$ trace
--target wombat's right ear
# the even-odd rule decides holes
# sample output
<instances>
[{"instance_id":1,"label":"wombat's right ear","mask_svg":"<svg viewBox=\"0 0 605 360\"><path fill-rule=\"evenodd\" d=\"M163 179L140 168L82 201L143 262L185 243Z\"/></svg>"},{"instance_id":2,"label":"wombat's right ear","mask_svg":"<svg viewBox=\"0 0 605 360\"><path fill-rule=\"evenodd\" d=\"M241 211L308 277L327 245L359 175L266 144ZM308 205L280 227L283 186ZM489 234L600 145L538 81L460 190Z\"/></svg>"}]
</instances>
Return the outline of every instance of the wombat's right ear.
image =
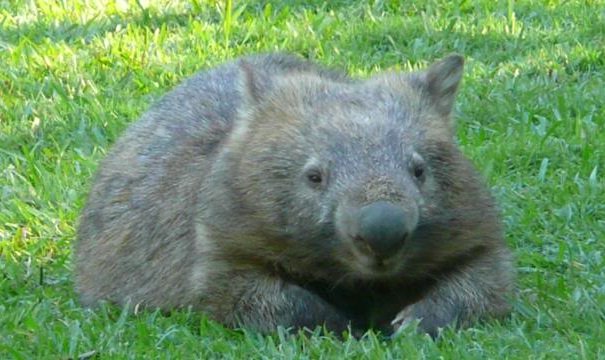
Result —
<instances>
[{"instance_id":1,"label":"wombat's right ear","mask_svg":"<svg viewBox=\"0 0 605 360\"><path fill-rule=\"evenodd\" d=\"M464 58L456 54L452 54L437 62L429 67L425 74L425 85L429 95L435 107L442 115L446 116L450 114L452 109L456 94L463 72Z\"/></svg>"},{"instance_id":2,"label":"wombat's right ear","mask_svg":"<svg viewBox=\"0 0 605 360\"><path fill-rule=\"evenodd\" d=\"M262 70L254 67L252 63L251 63L243 59L239 61L239 65L241 72L240 83L242 94L247 102L252 105L258 103L263 97L263 96L271 86L270 76L266 76L269 74L263 74Z\"/></svg>"}]
</instances>

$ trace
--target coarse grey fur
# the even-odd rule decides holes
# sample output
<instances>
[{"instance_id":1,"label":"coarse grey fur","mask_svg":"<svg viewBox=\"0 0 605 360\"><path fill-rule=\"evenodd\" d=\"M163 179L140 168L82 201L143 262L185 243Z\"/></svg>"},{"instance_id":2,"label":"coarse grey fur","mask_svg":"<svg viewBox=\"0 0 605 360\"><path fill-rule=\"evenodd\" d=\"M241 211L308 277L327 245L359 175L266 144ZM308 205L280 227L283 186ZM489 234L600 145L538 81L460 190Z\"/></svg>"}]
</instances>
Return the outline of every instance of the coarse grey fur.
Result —
<instances>
[{"instance_id":1,"label":"coarse grey fur","mask_svg":"<svg viewBox=\"0 0 605 360\"><path fill-rule=\"evenodd\" d=\"M93 306L100 300L171 309L191 307L230 327L245 327L268 333L278 326L293 328L324 326L339 333L351 326L357 333L373 327L388 333L407 322L418 318L420 329L434 335L439 328L452 324L466 326L478 319L506 314L514 275L511 255L503 240L501 220L494 202L473 166L459 150L454 140L455 126L450 115L463 68L463 58L454 54L417 73L384 73L365 80L353 79L288 54L250 56L208 71L200 72L166 95L125 132L101 164L80 221L75 249L75 280L83 304Z\"/></svg>"}]
</instances>

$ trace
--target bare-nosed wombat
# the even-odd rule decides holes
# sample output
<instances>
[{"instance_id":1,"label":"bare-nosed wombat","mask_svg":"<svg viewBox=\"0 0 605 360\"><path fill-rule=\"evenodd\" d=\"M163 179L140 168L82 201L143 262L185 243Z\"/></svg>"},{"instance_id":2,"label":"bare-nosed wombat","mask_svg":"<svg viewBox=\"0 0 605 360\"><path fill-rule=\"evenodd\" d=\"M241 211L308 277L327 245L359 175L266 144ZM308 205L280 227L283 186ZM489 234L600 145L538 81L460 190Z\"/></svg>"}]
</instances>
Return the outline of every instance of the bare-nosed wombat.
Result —
<instances>
[{"instance_id":1,"label":"bare-nosed wombat","mask_svg":"<svg viewBox=\"0 0 605 360\"><path fill-rule=\"evenodd\" d=\"M276 54L248 57L194 76L165 96L125 132L102 163L81 218L75 250L76 288L86 306L103 299L122 304L127 302L165 309L191 307L226 325L268 332L279 326L294 328L324 326L332 331L378 329L387 332L408 321L418 319L420 329L434 335L438 328L451 324L465 326L476 319L508 313L507 297L513 286L512 256L505 245L498 210L474 168L459 150L454 139L455 125L450 115L463 68L463 58L452 54L421 72L381 74L359 81L290 55Z\"/></svg>"}]
</instances>

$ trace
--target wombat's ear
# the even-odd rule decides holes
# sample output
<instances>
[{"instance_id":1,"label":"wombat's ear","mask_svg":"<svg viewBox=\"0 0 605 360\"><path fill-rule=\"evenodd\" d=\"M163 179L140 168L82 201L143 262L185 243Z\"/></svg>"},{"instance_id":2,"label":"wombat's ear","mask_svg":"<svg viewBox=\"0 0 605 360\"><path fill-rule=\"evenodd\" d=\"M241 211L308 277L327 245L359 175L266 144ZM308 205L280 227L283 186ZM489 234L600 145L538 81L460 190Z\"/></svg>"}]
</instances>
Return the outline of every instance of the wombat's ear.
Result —
<instances>
[{"instance_id":1,"label":"wombat's ear","mask_svg":"<svg viewBox=\"0 0 605 360\"><path fill-rule=\"evenodd\" d=\"M464 59L461 55L452 54L433 64L425 72L426 89L432 101L436 108L442 115L446 116L450 114L452 109L456 94L457 89L461 80L463 71Z\"/></svg>"},{"instance_id":2,"label":"wombat's ear","mask_svg":"<svg viewBox=\"0 0 605 360\"><path fill-rule=\"evenodd\" d=\"M247 102L251 105L259 102L271 86L270 75L268 74L263 74L263 70L259 68L255 68L253 64L243 59L239 61L239 65L241 72L240 83L242 94Z\"/></svg>"}]
</instances>

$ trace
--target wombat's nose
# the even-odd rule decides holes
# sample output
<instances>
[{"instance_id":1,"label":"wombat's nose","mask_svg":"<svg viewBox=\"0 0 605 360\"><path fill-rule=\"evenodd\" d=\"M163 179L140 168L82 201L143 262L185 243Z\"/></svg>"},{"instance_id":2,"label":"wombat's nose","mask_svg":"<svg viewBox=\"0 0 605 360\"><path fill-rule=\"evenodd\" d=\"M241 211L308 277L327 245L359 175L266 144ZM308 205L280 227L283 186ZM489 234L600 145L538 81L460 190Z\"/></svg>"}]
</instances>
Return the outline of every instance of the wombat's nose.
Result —
<instances>
[{"instance_id":1,"label":"wombat's nose","mask_svg":"<svg viewBox=\"0 0 605 360\"><path fill-rule=\"evenodd\" d=\"M401 207L391 203L383 201L379 201L362 207L359 212L359 230L355 237L357 241L363 242L375 256L382 258L387 258L394 254L404 243L408 235L408 229L406 225L406 217L404 211Z\"/></svg>"}]
</instances>

